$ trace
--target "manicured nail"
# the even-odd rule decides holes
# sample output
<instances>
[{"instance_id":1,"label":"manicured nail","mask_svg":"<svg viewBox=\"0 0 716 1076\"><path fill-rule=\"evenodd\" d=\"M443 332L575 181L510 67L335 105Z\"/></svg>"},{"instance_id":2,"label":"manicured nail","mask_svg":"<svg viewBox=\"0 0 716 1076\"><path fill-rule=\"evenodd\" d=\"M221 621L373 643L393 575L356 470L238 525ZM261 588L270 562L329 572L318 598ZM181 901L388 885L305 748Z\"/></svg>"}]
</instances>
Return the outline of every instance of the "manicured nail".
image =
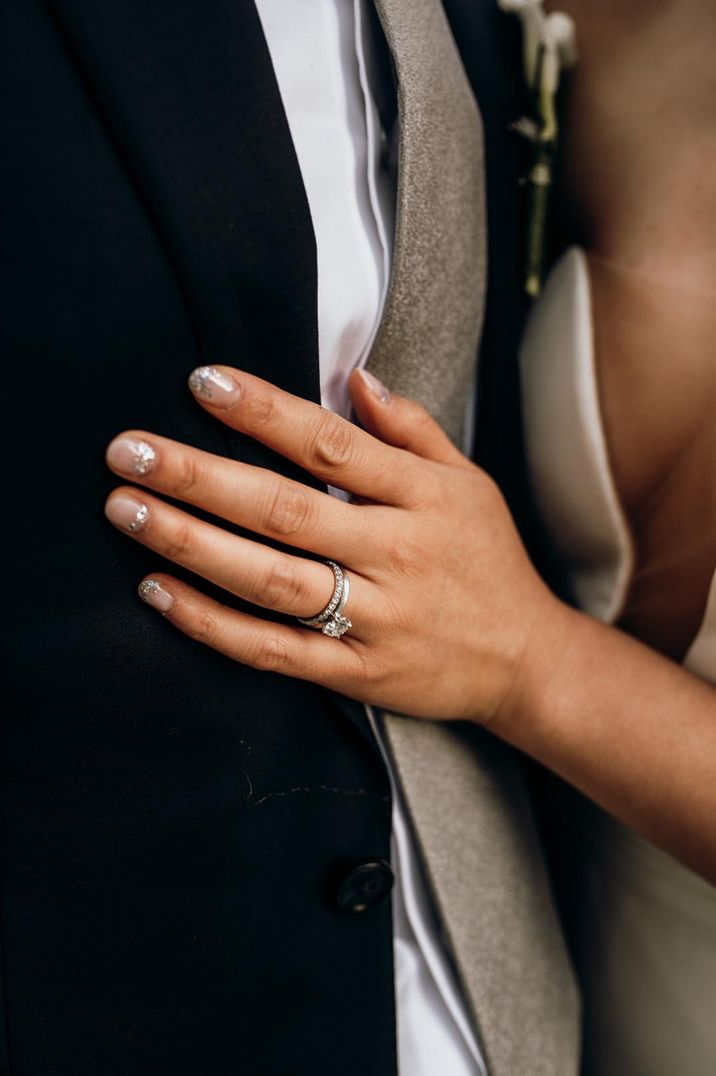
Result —
<instances>
[{"instance_id":1,"label":"manicured nail","mask_svg":"<svg viewBox=\"0 0 716 1076\"><path fill-rule=\"evenodd\" d=\"M106 514L109 520L119 527L132 533L140 531L146 523L149 514L147 505L126 495L119 494L110 498L106 505Z\"/></svg>"},{"instance_id":2,"label":"manicured nail","mask_svg":"<svg viewBox=\"0 0 716 1076\"><path fill-rule=\"evenodd\" d=\"M144 476L151 470L156 458L156 453L150 444L142 440L136 440L126 437L118 437L111 442L106 453L107 462L115 469L123 474Z\"/></svg>"},{"instance_id":3,"label":"manicured nail","mask_svg":"<svg viewBox=\"0 0 716 1076\"><path fill-rule=\"evenodd\" d=\"M195 369L189 377L189 387L195 395L208 400L216 407L229 407L236 399L240 388L233 378L212 366L203 366Z\"/></svg>"},{"instance_id":4,"label":"manicured nail","mask_svg":"<svg viewBox=\"0 0 716 1076\"><path fill-rule=\"evenodd\" d=\"M391 398L391 393L385 384L369 371L361 369L359 373L372 394L378 398L383 403L387 403Z\"/></svg>"},{"instance_id":5,"label":"manicured nail","mask_svg":"<svg viewBox=\"0 0 716 1076\"><path fill-rule=\"evenodd\" d=\"M163 613L167 613L171 611L175 603L175 599L163 586L153 579L145 579L138 585L138 592L141 599L146 603Z\"/></svg>"}]
</instances>

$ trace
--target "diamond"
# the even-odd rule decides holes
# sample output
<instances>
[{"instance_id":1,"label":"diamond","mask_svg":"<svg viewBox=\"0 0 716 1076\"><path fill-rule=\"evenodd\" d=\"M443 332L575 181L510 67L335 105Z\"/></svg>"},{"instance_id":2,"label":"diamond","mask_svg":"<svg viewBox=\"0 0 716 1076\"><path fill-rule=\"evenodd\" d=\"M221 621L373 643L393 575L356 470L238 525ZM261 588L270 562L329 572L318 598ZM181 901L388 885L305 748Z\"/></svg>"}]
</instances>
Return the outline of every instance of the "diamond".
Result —
<instances>
[{"instance_id":1,"label":"diamond","mask_svg":"<svg viewBox=\"0 0 716 1076\"><path fill-rule=\"evenodd\" d=\"M334 616L324 624L322 631L324 635L334 638L341 638L352 626L351 620L343 616Z\"/></svg>"},{"instance_id":2,"label":"diamond","mask_svg":"<svg viewBox=\"0 0 716 1076\"><path fill-rule=\"evenodd\" d=\"M312 627L318 627L330 622L335 615L335 611L341 604L345 605L348 596L349 588L348 578L338 564L330 560L325 562L334 573L335 584L333 594L327 606L313 618L297 618L301 624Z\"/></svg>"}]
</instances>

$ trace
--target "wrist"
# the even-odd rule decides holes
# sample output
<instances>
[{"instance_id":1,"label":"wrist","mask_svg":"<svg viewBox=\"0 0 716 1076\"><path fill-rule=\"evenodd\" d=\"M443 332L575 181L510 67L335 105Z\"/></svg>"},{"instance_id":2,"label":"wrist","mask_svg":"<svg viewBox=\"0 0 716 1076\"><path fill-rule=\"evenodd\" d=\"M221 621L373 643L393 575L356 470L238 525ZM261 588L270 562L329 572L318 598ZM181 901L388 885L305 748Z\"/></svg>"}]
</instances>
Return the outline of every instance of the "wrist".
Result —
<instances>
[{"instance_id":1,"label":"wrist","mask_svg":"<svg viewBox=\"0 0 716 1076\"><path fill-rule=\"evenodd\" d=\"M508 691L489 722L489 729L500 737L526 749L538 727L553 716L557 700L563 702L569 695L575 661L574 654L575 641L580 636L584 615L566 604L545 589L544 598L534 618Z\"/></svg>"}]
</instances>

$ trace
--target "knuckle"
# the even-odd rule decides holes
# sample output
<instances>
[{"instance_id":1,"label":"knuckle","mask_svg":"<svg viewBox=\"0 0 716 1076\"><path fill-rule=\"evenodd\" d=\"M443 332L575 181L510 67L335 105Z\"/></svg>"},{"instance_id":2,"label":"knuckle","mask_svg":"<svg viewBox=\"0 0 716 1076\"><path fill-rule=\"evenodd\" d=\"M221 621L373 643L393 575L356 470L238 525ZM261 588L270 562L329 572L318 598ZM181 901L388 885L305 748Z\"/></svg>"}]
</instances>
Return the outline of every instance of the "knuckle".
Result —
<instances>
[{"instance_id":1,"label":"knuckle","mask_svg":"<svg viewBox=\"0 0 716 1076\"><path fill-rule=\"evenodd\" d=\"M277 535L285 537L294 535L306 527L310 521L311 508L308 494L298 485L291 485L281 482L276 485L270 500L267 515L267 529Z\"/></svg>"},{"instance_id":2,"label":"knuckle","mask_svg":"<svg viewBox=\"0 0 716 1076\"><path fill-rule=\"evenodd\" d=\"M305 589L300 576L289 560L278 560L272 564L258 588L259 603L267 608L291 608L297 605L303 596Z\"/></svg>"},{"instance_id":3,"label":"knuckle","mask_svg":"<svg viewBox=\"0 0 716 1076\"><path fill-rule=\"evenodd\" d=\"M477 496L482 504L489 504L497 498L502 499L502 495L498 485L494 478L487 472L482 469L475 467L470 476L474 482Z\"/></svg>"},{"instance_id":4,"label":"knuckle","mask_svg":"<svg viewBox=\"0 0 716 1076\"><path fill-rule=\"evenodd\" d=\"M334 469L344 467L350 463L353 457L355 441L353 431L350 425L332 414L328 413L323 415L311 435L309 443L309 457L314 464Z\"/></svg>"},{"instance_id":5,"label":"knuckle","mask_svg":"<svg viewBox=\"0 0 716 1076\"><path fill-rule=\"evenodd\" d=\"M434 419L426 408L421 404L411 400L411 413L410 417L411 425L422 431L432 428L435 424Z\"/></svg>"},{"instance_id":6,"label":"knuckle","mask_svg":"<svg viewBox=\"0 0 716 1076\"><path fill-rule=\"evenodd\" d=\"M165 542L161 551L166 558L173 561L182 562L187 559L190 554L193 547L193 542L191 524L182 522L175 525Z\"/></svg>"},{"instance_id":7,"label":"knuckle","mask_svg":"<svg viewBox=\"0 0 716 1076\"><path fill-rule=\"evenodd\" d=\"M170 494L180 499L185 499L200 490L205 483L206 473L204 465L200 463L196 456L192 454L186 454L181 457L170 485Z\"/></svg>"},{"instance_id":8,"label":"knuckle","mask_svg":"<svg viewBox=\"0 0 716 1076\"><path fill-rule=\"evenodd\" d=\"M417 509L425 509L432 512L449 504L450 500L444 474L440 469L441 465L421 461L416 468L415 461L411 460L409 473L410 477L405 483L411 488L410 504Z\"/></svg>"},{"instance_id":9,"label":"knuckle","mask_svg":"<svg viewBox=\"0 0 716 1076\"><path fill-rule=\"evenodd\" d=\"M391 552L391 558L395 569L399 574L410 577L419 577L424 570L426 557L425 549L423 543L416 538L404 537L396 543Z\"/></svg>"},{"instance_id":10,"label":"knuckle","mask_svg":"<svg viewBox=\"0 0 716 1076\"><path fill-rule=\"evenodd\" d=\"M287 666L289 659L289 651L285 640L277 635L267 634L258 636L251 648L249 661L252 666L262 671L280 671Z\"/></svg>"},{"instance_id":11,"label":"knuckle","mask_svg":"<svg viewBox=\"0 0 716 1076\"><path fill-rule=\"evenodd\" d=\"M349 676L350 682L353 690L360 694L367 689L373 691L380 688L386 678L386 662L374 652L366 647L355 650L354 659Z\"/></svg>"},{"instance_id":12,"label":"knuckle","mask_svg":"<svg viewBox=\"0 0 716 1076\"><path fill-rule=\"evenodd\" d=\"M218 636L218 625L215 615L206 610L199 610L192 619L189 628L189 635L195 640L207 644L211 644L215 642Z\"/></svg>"},{"instance_id":13,"label":"knuckle","mask_svg":"<svg viewBox=\"0 0 716 1076\"><path fill-rule=\"evenodd\" d=\"M477 469L478 480L481 486L484 495L492 497L502 496L500 489L496 480L489 474L486 471Z\"/></svg>"},{"instance_id":14,"label":"knuckle","mask_svg":"<svg viewBox=\"0 0 716 1076\"><path fill-rule=\"evenodd\" d=\"M247 429L257 431L272 426L276 420L277 403L276 399L272 393L254 387L243 399L241 405L242 423Z\"/></svg>"}]
</instances>

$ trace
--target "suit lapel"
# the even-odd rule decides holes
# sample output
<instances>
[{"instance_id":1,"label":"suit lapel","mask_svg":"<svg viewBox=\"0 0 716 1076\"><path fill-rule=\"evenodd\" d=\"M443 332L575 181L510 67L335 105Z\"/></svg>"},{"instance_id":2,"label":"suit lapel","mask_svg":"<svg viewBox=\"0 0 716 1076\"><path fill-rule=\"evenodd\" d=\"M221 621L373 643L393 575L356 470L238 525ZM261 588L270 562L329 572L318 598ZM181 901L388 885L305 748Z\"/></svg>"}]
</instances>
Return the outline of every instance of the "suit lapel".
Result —
<instances>
[{"instance_id":1,"label":"suit lapel","mask_svg":"<svg viewBox=\"0 0 716 1076\"><path fill-rule=\"evenodd\" d=\"M202 360L234 363L273 380L292 393L317 401L319 396L316 296L317 284L315 241L306 196L266 43L254 4L243 0L219 0L209 5L182 0L48 0L156 229L160 234L190 314Z\"/></svg>"},{"instance_id":2,"label":"suit lapel","mask_svg":"<svg viewBox=\"0 0 716 1076\"><path fill-rule=\"evenodd\" d=\"M572 1074L576 1068L576 1010L574 989L551 899L516 753L479 729L383 714L384 729L425 870L493 1076ZM393 276L385 313L368 365L392 387L425 403L458 444L470 378L477 356L487 283L484 206L485 184L480 117L438 0L375 0L393 54L399 82L400 158Z\"/></svg>"},{"instance_id":3,"label":"suit lapel","mask_svg":"<svg viewBox=\"0 0 716 1076\"><path fill-rule=\"evenodd\" d=\"M375 0L397 75L399 122L399 151L395 234L391 280L384 315L367 366L395 390L421 401L457 443L461 442L466 396L473 375L481 327L485 289L484 177L481 120L439 0Z\"/></svg>"}]
</instances>

